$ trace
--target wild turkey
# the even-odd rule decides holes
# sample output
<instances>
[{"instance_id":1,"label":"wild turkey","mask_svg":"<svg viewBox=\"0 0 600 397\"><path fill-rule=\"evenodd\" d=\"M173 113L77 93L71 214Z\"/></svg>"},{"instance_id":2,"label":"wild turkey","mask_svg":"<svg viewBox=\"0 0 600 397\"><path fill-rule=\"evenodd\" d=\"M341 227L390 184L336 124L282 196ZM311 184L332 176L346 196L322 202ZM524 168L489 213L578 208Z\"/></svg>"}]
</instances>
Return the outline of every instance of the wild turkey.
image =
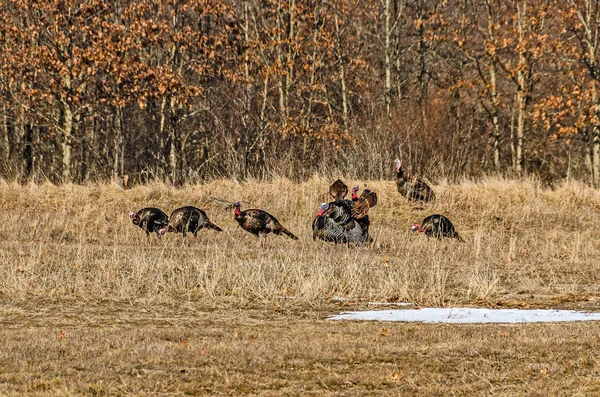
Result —
<instances>
[{"instance_id":1,"label":"wild turkey","mask_svg":"<svg viewBox=\"0 0 600 397\"><path fill-rule=\"evenodd\" d=\"M344 199L348 193L348 188L346 184L342 181L338 179L330 186L329 193L334 199L336 201L340 201Z\"/></svg>"},{"instance_id":2,"label":"wild turkey","mask_svg":"<svg viewBox=\"0 0 600 397\"><path fill-rule=\"evenodd\" d=\"M435 194L429 185L421 179L417 177L412 178L404 172L401 161L397 158L395 161L397 176L396 182L399 193L409 200L414 201L428 202L435 199Z\"/></svg>"},{"instance_id":3,"label":"wild turkey","mask_svg":"<svg viewBox=\"0 0 600 397\"><path fill-rule=\"evenodd\" d=\"M313 240L320 239L327 242L344 243L348 244L353 243L359 245L365 242L368 237L360 223L352 217L352 208L348 208L343 201L339 202L325 203L322 204L318 213L312 224L313 232Z\"/></svg>"},{"instance_id":4,"label":"wild turkey","mask_svg":"<svg viewBox=\"0 0 600 397\"><path fill-rule=\"evenodd\" d=\"M272 233L278 235L285 234L294 240L298 240L297 237L281 225L279 221L273 216L265 211L258 209L250 209L243 211L240 210L240 204L238 200L234 204L235 209L234 214L234 218L238 223L241 228L253 234L258 238L260 236L264 237L262 243L259 238L256 243L262 244L263 247L266 245L267 234Z\"/></svg>"},{"instance_id":5,"label":"wild turkey","mask_svg":"<svg viewBox=\"0 0 600 397\"><path fill-rule=\"evenodd\" d=\"M415 224L410 228L414 232L424 232L429 237L434 237L440 239L444 237L455 238L462 242L463 240L456 231L451 221L443 215L439 214L434 214L424 218L422 224Z\"/></svg>"},{"instance_id":6,"label":"wild turkey","mask_svg":"<svg viewBox=\"0 0 600 397\"><path fill-rule=\"evenodd\" d=\"M355 201L346 200L342 200L329 203L323 203L312 225L313 233L313 240L319 239L330 242L341 243L354 243L358 245L371 240L368 233L370 222L367 214L370 207L375 206L377 202L377 195L369 190L365 190ZM358 189L353 189L354 196Z\"/></svg>"},{"instance_id":7,"label":"wild turkey","mask_svg":"<svg viewBox=\"0 0 600 397\"><path fill-rule=\"evenodd\" d=\"M196 239L198 231L204 228L213 229L221 233L222 229L211 222L205 212L198 208L191 206L184 206L173 211L170 217L170 220L167 226L162 228L160 232L162 234L169 232L182 233L183 237L183 244L185 244L188 232L192 233Z\"/></svg>"},{"instance_id":8,"label":"wild turkey","mask_svg":"<svg viewBox=\"0 0 600 397\"><path fill-rule=\"evenodd\" d=\"M157 208L144 208L136 212L131 212L129 216L133 224L138 226L149 236L151 232L156 232L159 238L161 234L159 232L161 228L165 227L168 223L168 218L166 214L161 210Z\"/></svg>"}]
</instances>

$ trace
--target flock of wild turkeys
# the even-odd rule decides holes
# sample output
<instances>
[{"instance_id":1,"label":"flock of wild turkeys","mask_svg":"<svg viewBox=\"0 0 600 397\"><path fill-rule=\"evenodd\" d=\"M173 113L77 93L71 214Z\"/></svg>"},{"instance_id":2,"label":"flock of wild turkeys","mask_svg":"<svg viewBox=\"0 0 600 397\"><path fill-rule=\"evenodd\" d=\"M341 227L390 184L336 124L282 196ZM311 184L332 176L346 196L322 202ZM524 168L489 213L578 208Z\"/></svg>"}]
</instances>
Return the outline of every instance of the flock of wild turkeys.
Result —
<instances>
[{"instance_id":1,"label":"flock of wild turkeys","mask_svg":"<svg viewBox=\"0 0 600 397\"><path fill-rule=\"evenodd\" d=\"M377 194L367 188L358 196L358 186L353 187L351 200L346 199L348 192L348 186L338 179L330 186L329 193L334 201L322 204L312 224L313 240L319 239L323 241L359 245L373 241L369 233L370 220L368 214L370 208L377 204ZM184 245L187 240L187 233L192 233L195 238L201 229L206 228L221 232L222 229L210 221L205 211L192 206L186 206L174 210L169 217L159 208L146 208L130 213L131 222L143 229L148 234L155 232L159 238L166 232L182 233ZM284 234L295 240L299 239L283 226L274 216L263 210L257 209L241 210L239 200L232 204L234 208L234 218L241 228L255 235L259 244L265 247L267 235L271 233L279 235ZM397 159L395 163L397 176L396 182L399 193L411 201L428 202L435 199L435 195L429 184L417 177L411 177L404 172L401 161ZM440 213L425 217L421 224L414 224L410 229L415 232L423 232L429 237L449 237L462 240L449 219Z\"/></svg>"}]
</instances>

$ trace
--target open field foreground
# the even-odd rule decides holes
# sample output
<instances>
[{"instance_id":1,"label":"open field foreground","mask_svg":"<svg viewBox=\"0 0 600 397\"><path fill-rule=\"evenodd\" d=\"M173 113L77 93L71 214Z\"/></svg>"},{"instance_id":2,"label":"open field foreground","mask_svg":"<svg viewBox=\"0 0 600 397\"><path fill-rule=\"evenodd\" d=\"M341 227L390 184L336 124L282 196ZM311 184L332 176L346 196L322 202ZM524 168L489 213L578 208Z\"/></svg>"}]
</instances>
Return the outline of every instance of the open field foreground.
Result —
<instances>
[{"instance_id":1,"label":"open field foreground","mask_svg":"<svg viewBox=\"0 0 600 397\"><path fill-rule=\"evenodd\" d=\"M0 184L0 395L75 395L202 395L391 395L404 394L591 395L600 393L600 324L594 323L505 325L456 325L338 322L324 320L328 315L349 310L373 309L367 302L410 302L418 306L465 306L599 310L600 295L600 192L575 183L544 190L534 182L496 181L434 186L439 200L423 207L408 202L398 194L392 181L367 182L367 186L378 193L379 203L369 212L374 246L352 248L312 241L311 222L332 180L316 178L298 185L285 179L245 183L227 180L176 189L158 183L123 191L111 185L67 186ZM202 230L188 248L181 245L181 235L166 235L161 245L130 223L128 212L155 205L168 213L180 206L192 204L204 209L223 232ZM268 249L257 249L255 237L237 227L230 209L224 209L210 197L242 201L242 208L259 207L275 215L299 240L269 235ZM449 216L466 242L429 240L410 231L411 224L434 212Z\"/></svg>"}]
</instances>

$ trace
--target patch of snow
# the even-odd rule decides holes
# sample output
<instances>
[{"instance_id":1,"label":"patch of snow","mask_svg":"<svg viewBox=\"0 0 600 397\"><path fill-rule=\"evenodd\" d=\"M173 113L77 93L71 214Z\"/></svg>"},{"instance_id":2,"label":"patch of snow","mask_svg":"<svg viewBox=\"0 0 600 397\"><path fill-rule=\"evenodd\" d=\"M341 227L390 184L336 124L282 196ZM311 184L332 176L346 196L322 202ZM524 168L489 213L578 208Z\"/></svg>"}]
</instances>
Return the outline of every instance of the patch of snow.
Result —
<instances>
[{"instance_id":1,"label":"patch of snow","mask_svg":"<svg viewBox=\"0 0 600 397\"><path fill-rule=\"evenodd\" d=\"M567 310L560 310L542 309L532 310L508 309L463 308L425 308L421 309L366 311L343 312L338 315L330 316L328 320L380 321L436 323L462 324L469 323L528 323L551 322L580 321L600 321L600 312L596 313Z\"/></svg>"}]
</instances>

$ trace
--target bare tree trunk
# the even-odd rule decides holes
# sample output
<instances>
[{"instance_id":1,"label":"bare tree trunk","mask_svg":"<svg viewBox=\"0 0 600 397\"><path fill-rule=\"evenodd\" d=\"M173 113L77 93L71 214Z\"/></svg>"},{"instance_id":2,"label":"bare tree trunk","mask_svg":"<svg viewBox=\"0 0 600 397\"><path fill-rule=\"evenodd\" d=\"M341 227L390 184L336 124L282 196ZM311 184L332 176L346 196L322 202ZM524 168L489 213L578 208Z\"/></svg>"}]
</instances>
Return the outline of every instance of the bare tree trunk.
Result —
<instances>
[{"instance_id":1,"label":"bare tree trunk","mask_svg":"<svg viewBox=\"0 0 600 397\"><path fill-rule=\"evenodd\" d=\"M9 109L6 102L3 105L3 126L2 130L3 134L2 139L0 146L0 154L2 162L1 167L2 173L5 178L10 166L10 141L9 137L10 133L9 122L9 114L8 116Z\"/></svg>"},{"instance_id":2,"label":"bare tree trunk","mask_svg":"<svg viewBox=\"0 0 600 397\"><path fill-rule=\"evenodd\" d=\"M512 169L514 173L516 168L517 158L516 154L515 137L515 107L517 103L516 97L515 95L515 100L511 109L510 130L510 135L511 157Z\"/></svg>"},{"instance_id":3,"label":"bare tree trunk","mask_svg":"<svg viewBox=\"0 0 600 397\"><path fill-rule=\"evenodd\" d=\"M586 168L588 172L588 183L593 184L594 182L594 172L592 162L592 148L591 141L587 132L584 136L584 161Z\"/></svg>"},{"instance_id":4,"label":"bare tree trunk","mask_svg":"<svg viewBox=\"0 0 600 397\"><path fill-rule=\"evenodd\" d=\"M598 188L600 181L600 129L596 126L595 126L592 133L592 165L593 185Z\"/></svg>"},{"instance_id":5,"label":"bare tree trunk","mask_svg":"<svg viewBox=\"0 0 600 397\"><path fill-rule=\"evenodd\" d=\"M522 176L524 169L524 149L525 125L528 96L528 85L526 79L527 60L524 47L525 35L525 28L527 13L527 0L517 3L518 15L517 20L519 36L518 38L520 50L518 57L518 64L517 81L518 85L517 92L517 120L516 143L516 155L515 171L517 175Z\"/></svg>"},{"instance_id":6,"label":"bare tree trunk","mask_svg":"<svg viewBox=\"0 0 600 397\"><path fill-rule=\"evenodd\" d=\"M390 21L391 17L390 4L390 0L384 0L385 34L385 93L386 113L389 117L391 105L391 66L390 41L391 37Z\"/></svg>"},{"instance_id":7,"label":"bare tree trunk","mask_svg":"<svg viewBox=\"0 0 600 397\"><path fill-rule=\"evenodd\" d=\"M82 166L81 177L82 181L86 181L90 178L90 173L95 170L93 165L94 159L95 151L97 147L96 142L96 133L98 122L98 117L92 115L91 120L91 125L88 130L84 132L84 140L82 143ZM102 171L101 169L96 171Z\"/></svg>"},{"instance_id":8,"label":"bare tree trunk","mask_svg":"<svg viewBox=\"0 0 600 397\"><path fill-rule=\"evenodd\" d=\"M171 176L171 183L177 183L179 171L180 171L177 166L177 156L176 139L177 141L176 127L174 122L175 108L175 99L171 97L169 107L170 108L171 122L169 128L169 150L168 154L169 164L169 168Z\"/></svg>"},{"instance_id":9,"label":"bare tree trunk","mask_svg":"<svg viewBox=\"0 0 600 397\"><path fill-rule=\"evenodd\" d=\"M123 175L123 162L124 158L123 137L123 126L122 124L123 112L121 107L116 107L114 115L114 136L113 159L113 166L112 175L116 178Z\"/></svg>"},{"instance_id":10,"label":"bare tree trunk","mask_svg":"<svg viewBox=\"0 0 600 397\"><path fill-rule=\"evenodd\" d=\"M311 124L314 90L314 85L316 80L317 62L317 52L319 28L319 8L316 6L313 10L313 22L312 43L313 47L311 57L311 65L309 95L307 107L307 112L305 120L305 130L309 131ZM303 138L303 143L302 148L303 158L306 159L308 154L309 142L309 136L307 133Z\"/></svg>"},{"instance_id":11,"label":"bare tree trunk","mask_svg":"<svg viewBox=\"0 0 600 397\"><path fill-rule=\"evenodd\" d=\"M427 67L425 55L426 55L426 45L424 21L423 20L424 16L423 5L418 3L417 11L418 33L418 38L417 47L419 54L419 73L417 77L420 85L420 95L419 102L421 109L422 117L425 125L425 123L427 112Z\"/></svg>"},{"instance_id":12,"label":"bare tree trunk","mask_svg":"<svg viewBox=\"0 0 600 397\"><path fill-rule=\"evenodd\" d=\"M589 139L588 146L591 146L591 170L592 182L593 186L598 187L600 180L600 126L596 125L593 125L591 135L590 133ZM592 91L592 103L596 104L600 104L600 96L597 87L594 83L591 89ZM594 66L592 64L592 69ZM595 112L599 112L598 110Z\"/></svg>"},{"instance_id":13,"label":"bare tree trunk","mask_svg":"<svg viewBox=\"0 0 600 397\"><path fill-rule=\"evenodd\" d=\"M520 89L517 94L518 96L517 120L516 141L515 164L515 171L517 175L521 176L523 175L524 159L523 149L525 132L525 115L526 109L524 95Z\"/></svg>"},{"instance_id":14,"label":"bare tree trunk","mask_svg":"<svg viewBox=\"0 0 600 397\"><path fill-rule=\"evenodd\" d=\"M319 28L319 20L318 16L320 12L316 6L313 11L313 25L312 40L313 50L311 56L311 67L309 95L307 109L305 128L307 130L309 129L311 121L314 90L314 84L316 79L317 59L318 36ZM304 139L303 149L303 153L306 154L307 140L307 135Z\"/></svg>"},{"instance_id":15,"label":"bare tree trunk","mask_svg":"<svg viewBox=\"0 0 600 397\"><path fill-rule=\"evenodd\" d=\"M401 18L404 11L405 4L405 0L394 0L394 8L396 19L394 23L395 29L391 29L394 33L394 55L395 61L397 101L401 101L403 97L401 96L403 95L402 90L404 81L403 80L400 72L401 70L403 57L401 55L400 44L402 36L401 31L397 27L401 21Z\"/></svg>"},{"instance_id":16,"label":"bare tree trunk","mask_svg":"<svg viewBox=\"0 0 600 397\"><path fill-rule=\"evenodd\" d=\"M90 139L90 134L92 134L93 128L81 128L80 126L81 130L81 135L82 137L80 145L80 156L79 177L79 181L84 182L88 179L89 170L90 166L90 148L92 147L92 143ZM93 119L91 123L94 123Z\"/></svg>"},{"instance_id":17,"label":"bare tree trunk","mask_svg":"<svg viewBox=\"0 0 600 397\"><path fill-rule=\"evenodd\" d=\"M69 105L65 102L61 100L61 121L60 126L62 134L60 143L62 152L61 164L62 166L62 183L68 183L72 181L71 172L71 162L72 146L73 128L74 122L73 113Z\"/></svg>"},{"instance_id":18,"label":"bare tree trunk","mask_svg":"<svg viewBox=\"0 0 600 397\"><path fill-rule=\"evenodd\" d=\"M286 117L289 103L290 88L292 83L293 74L294 74L293 66L295 54L293 50L293 44L295 44L295 39L294 37L295 33L294 26L295 22L294 18L295 10L295 0L288 0L288 29L287 61L287 67L285 91L285 99Z\"/></svg>"},{"instance_id":19,"label":"bare tree trunk","mask_svg":"<svg viewBox=\"0 0 600 397\"><path fill-rule=\"evenodd\" d=\"M277 59L280 67L282 70L284 66L283 57L282 40L282 36L281 32L283 28L281 21L282 17L282 13L281 0L279 0L277 7L277 44L276 48L277 52ZM279 102L279 109L282 119L283 125L287 124L287 119L285 103L286 103L284 87L285 87L284 81L284 77L285 76L281 75L278 80Z\"/></svg>"},{"instance_id":20,"label":"bare tree trunk","mask_svg":"<svg viewBox=\"0 0 600 397\"><path fill-rule=\"evenodd\" d=\"M340 37L340 32L338 18L337 14L334 14L334 18L337 40L337 53L339 66L340 80L341 84L342 106L344 129L347 129L348 117L348 111L347 90L345 76L345 70L343 58L341 50Z\"/></svg>"},{"instance_id":21,"label":"bare tree trunk","mask_svg":"<svg viewBox=\"0 0 600 397\"><path fill-rule=\"evenodd\" d=\"M169 142L169 137L165 134L166 112L165 114L166 109L167 97L163 96L161 100L160 109L159 132L159 137L161 153L161 157L160 161L162 162L162 167L166 167L166 158L168 155L169 148L167 147L170 143Z\"/></svg>"},{"instance_id":22,"label":"bare tree trunk","mask_svg":"<svg viewBox=\"0 0 600 397\"><path fill-rule=\"evenodd\" d=\"M246 88L245 92L246 94L245 109L248 115L251 108L251 96L250 89L251 91L250 80L250 70L249 72L250 65L249 56L247 50L244 55L244 74L246 81ZM250 47L249 28L249 16L248 3L246 0L244 3L244 18L245 20L243 26L244 36L244 40L247 46Z\"/></svg>"},{"instance_id":23,"label":"bare tree trunk","mask_svg":"<svg viewBox=\"0 0 600 397\"><path fill-rule=\"evenodd\" d=\"M501 171L500 156L500 142L501 136L497 124L494 124L494 137L493 150L494 162L494 166L497 172ZM495 116L496 122L497 120L497 116Z\"/></svg>"},{"instance_id":24,"label":"bare tree trunk","mask_svg":"<svg viewBox=\"0 0 600 397\"><path fill-rule=\"evenodd\" d=\"M490 61L488 70L489 74L490 91L492 106L492 111L491 115L493 127L493 138L494 142L493 147L494 164L496 171L500 171L501 166L500 161L500 144L501 134L498 114L498 110L500 103L497 87L496 61L493 57ZM492 43L496 43L496 39L494 31L495 22L493 16L492 8L488 0L486 1L487 15L488 40Z\"/></svg>"}]
</instances>

